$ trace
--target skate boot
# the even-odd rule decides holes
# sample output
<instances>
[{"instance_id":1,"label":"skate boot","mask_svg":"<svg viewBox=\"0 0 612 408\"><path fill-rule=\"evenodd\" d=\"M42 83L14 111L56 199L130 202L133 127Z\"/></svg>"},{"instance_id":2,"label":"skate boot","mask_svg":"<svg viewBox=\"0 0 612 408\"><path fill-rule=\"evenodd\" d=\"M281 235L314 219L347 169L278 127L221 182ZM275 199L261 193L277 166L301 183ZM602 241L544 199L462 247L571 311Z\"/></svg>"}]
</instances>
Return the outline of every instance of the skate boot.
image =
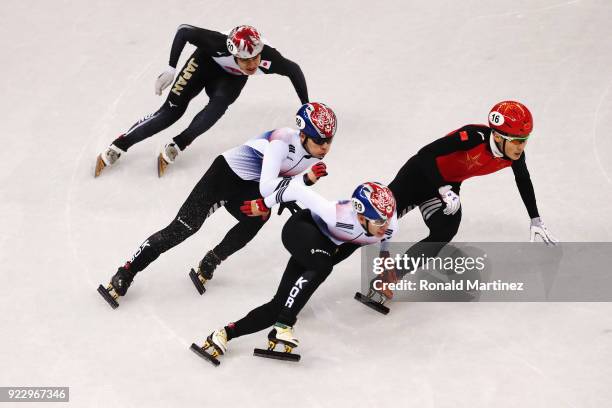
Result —
<instances>
[{"instance_id":1,"label":"skate boot","mask_svg":"<svg viewBox=\"0 0 612 408\"><path fill-rule=\"evenodd\" d=\"M207 252L203 259L200 262L198 268L198 273L202 275L204 279L209 280L213 278L213 273L216 268L222 261L212 250Z\"/></svg>"},{"instance_id":2,"label":"skate boot","mask_svg":"<svg viewBox=\"0 0 612 408\"><path fill-rule=\"evenodd\" d=\"M135 275L130 269L130 264L126 263L123 267L119 267L117 273L112 278L110 282L105 289L102 285L99 285L98 290L100 294L109 304L114 309L119 308L118 298L125 295L133 280Z\"/></svg>"},{"instance_id":3,"label":"skate boot","mask_svg":"<svg viewBox=\"0 0 612 408\"><path fill-rule=\"evenodd\" d=\"M354 298L365 305L383 314L388 314L390 310L383 304L387 301L393 298L393 291L385 284L392 283L396 283L398 280L395 269L386 270L370 282L370 287L367 295L363 296L360 292L356 292Z\"/></svg>"},{"instance_id":4,"label":"skate boot","mask_svg":"<svg viewBox=\"0 0 612 408\"><path fill-rule=\"evenodd\" d=\"M388 288L387 284L392 283L396 283L398 280L397 275L395 269L386 270L381 274L370 282L370 288L369 297L372 297L375 293L379 294L381 299L381 303L385 302L392 299L394 295L392 290Z\"/></svg>"},{"instance_id":5,"label":"skate boot","mask_svg":"<svg viewBox=\"0 0 612 408\"><path fill-rule=\"evenodd\" d=\"M292 327L278 322L273 326L273 328L268 335L268 350L258 349L254 349L254 355L262 357L289 361L299 361L301 356L292 353L293 348L297 347L299 343L298 339L294 336ZM284 344L284 352L273 351L278 343Z\"/></svg>"},{"instance_id":6,"label":"skate boot","mask_svg":"<svg viewBox=\"0 0 612 408\"><path fill-rule=\"evenodd\" d=\"M164 146L161 151L158 157L158 177L162 177L165 172L168 165L174 162L180 151L178 147L175 143L169 143Z\"/></svg>"},{"instance_id":7,"label":"skate boot","mask_svg":"<svg viewBox=\"0 0 612 408\"><path fill-rule=\"evenodd\" d=\"M225 328L214 331L207 337L202 347L201 347L194 343L191 345L190 349L201 357L212 363L215 367L221 364L217 357L224 354L227 350L227 334ZM211 348L211 352L206 351Z\"/></svg>"},{"instance_id":8,"label":"skate boot","mask_svg":"<svg viewBox=\"0 0 612 408\"><path fill-rule=\"evenodd\" d=\"M207 252L203 259L199 263L197 272L192 268L189 275L193 283L200 295L201 295L206 291L205 284L208 280L212 279L214 270L222 261L212 250Z\"/></svg>"},{"instance_id":9,"label":"skate boot","mask_svg":"<svg viewBox=\"0 0 612 408\"><path fill-rule=\"evenodd\" d=\"M97 156L94 176L98 177L104 168L108 166L111 166L120 158L121 154L125 152L112 144L104 151Z\"/></svg>"}]
</instances>

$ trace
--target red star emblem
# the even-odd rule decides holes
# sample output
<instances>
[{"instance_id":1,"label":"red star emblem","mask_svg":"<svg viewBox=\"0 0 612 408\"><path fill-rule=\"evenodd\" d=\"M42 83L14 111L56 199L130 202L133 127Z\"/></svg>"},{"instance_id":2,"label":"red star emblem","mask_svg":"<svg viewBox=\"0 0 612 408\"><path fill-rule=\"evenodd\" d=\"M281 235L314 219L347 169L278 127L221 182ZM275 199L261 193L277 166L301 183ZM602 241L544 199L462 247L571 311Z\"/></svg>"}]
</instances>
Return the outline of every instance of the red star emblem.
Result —
<instances>
[{"instance_id":1,"label":"red star emblem","mask_svg":"<svg viewBox=\"0 0 612 408\"><path fill-rule=\"evenodd\" d=\"M482 153L479 153L473 156L470 156L469 152L466 152L466 156L464 161L460 161L465 165L467 170L470 170L475 167L482 166L482 163L479 162L479 159Z\"/></svg>"}]
</instances>

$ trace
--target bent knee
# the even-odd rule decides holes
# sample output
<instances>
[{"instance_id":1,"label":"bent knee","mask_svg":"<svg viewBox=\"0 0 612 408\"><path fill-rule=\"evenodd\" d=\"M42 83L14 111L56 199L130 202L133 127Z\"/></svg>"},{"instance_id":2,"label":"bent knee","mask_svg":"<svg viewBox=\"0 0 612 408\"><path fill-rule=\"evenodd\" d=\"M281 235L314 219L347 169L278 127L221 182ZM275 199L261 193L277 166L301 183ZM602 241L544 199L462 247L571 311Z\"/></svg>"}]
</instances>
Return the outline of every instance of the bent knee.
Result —
<instances>
[{"instance_id":1,"label":"bent knee","mask_svg":"<svg viewBox=\"0 0 612 408\"><path fill-rule=\"evenodd\" d=\"M233 99L224 95L213 95L215 96L211 97L208 104L210 108L214 108L216 110L224 111L237 99L235 98Z\"/></svg>"},{"instance_id":2,"label":"bent knee","mask_svg":"<svg viewBox=\"0 0 612 408\"><path fill-rule=\"evenodd\" d=\"M454 226L447 226L446 228L431 230L427 241L434 242L450 242L454 238L458 231L458 225Z\"/></svg>"}]
</instances>

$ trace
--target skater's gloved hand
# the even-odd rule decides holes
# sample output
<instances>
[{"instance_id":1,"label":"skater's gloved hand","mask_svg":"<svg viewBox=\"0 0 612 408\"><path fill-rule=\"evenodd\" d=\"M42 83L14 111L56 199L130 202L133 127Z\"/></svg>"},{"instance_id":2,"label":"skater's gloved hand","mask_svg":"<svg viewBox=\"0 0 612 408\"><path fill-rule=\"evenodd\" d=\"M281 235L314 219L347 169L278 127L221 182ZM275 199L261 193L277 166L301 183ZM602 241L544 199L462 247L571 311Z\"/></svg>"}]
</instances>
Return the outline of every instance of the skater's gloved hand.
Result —
<instances>
[{"instance_id":1,"label":"skater's gloved hand","mask_svg":"<svg viewBox=\"0 0 612 408\"><path fill-rule=\"evenodd\" d=\"M461 205L459 196L453 191L450 185L446 185L439 188L439 193L446 206L443 212L446 215L452 215L456 214L459 209Z\"/></svg>"},{"instance_id":2,"label":"skater's gloved hand","mask_svg":"<svg viewBox=\"0 0 612 408\"><path fill-rule=\"evenodd\" d=\"M390 257L390 252L385 250L381 250L379 253L379 257L385 259Z\"/></svg>"},{"instance_id":3,"label":"skater's gloved hand","mask_svg":"<svg viewBox=\"0 0 612 408\"><path fill-rule=\"evenodd\" d=\"M375 278L371 280L370 285L373 292L376 292L383 296L384 296L385 300L389 300L393 299L394 294L392 290L389 288L389 284L394 283L398 281L395 269L390 270L386 270Z\"/></svg>"},{"instance_id":4,"label":"skater's gloved hand","mask_svg":"<svg viewBox=\"0 0 612 408\"><path fill-rule=\"evenodd\" d=\"M240 208L241 212L246 215L252 217L261 216L264 221L269 217L270 213L270 209L265 205L263 198L259 198L259 199L247 201L244 201L243 205Z\"/></svg>"},{"instance_id":5,"label":"skater's gloved hand","mask_svg":"<svg viewBox=\"0 0 612 408\"><path fill-rule=\"evenodd\" d=\"M374 291L378 292L382 295L387 299L393 299L393 291L383 284L396 283L398 280L397 272L396 271L394 262L384 261L387 259L392 259L389 252L385 250L381 250L379 253L379 258L383 259L382 267L382 272L376 277L371 281L371 285Z\"/></svg>"},{"instance_id":6,"label":"skater's gloved hand","mask_svg":"<svg viewBox=\"0 0 612 408\"><path fill-rule=\"evenodd\" d=\"M317 182L320 178L328 175L325 163L319 162L312 166L310 171L306 174L304 180L306 185L310 186Z\"/></svg>"},{"instance_id":7,"label":"skater's gloved hand","mask_svg":"<svg viewBox=\"0 0 612 408\"><path fill-rule=\"evenodd\" d=\"M530 230L530 242L535 242L536 236L539 235L543 241L548 246L554 246L560 241L552 235L544 224L540 217L536 217L531 219Z\"/></svg>"},{"instance_id":8,"label":"skater's gloved hand","mask_svg":"<svg viewBox=\"0 0 612 408\"><path fill-rule=\"evenodd\" d=\"M382 274L383 281L387 282L391 282L395 283L398 280L395 266L395 262L383 261L384 270ZM392 259L389 251L380 251L378 256L384 260L388 259Z\"/></svg>"},{"instance_id":9,"label":"skater's gloved hand","mask_svg":"<svg viewBox=\"0 0 612 408\"><path fill-rule=\"evenodd\" d=\"M279 215L281 215L284 210L286 209L291 213L289 214L294 214L300 210L303 209L294 201L290 201L288 202L281 202L277 213Z\"/></svg>"},{"instance_id":10,"label":"skater's gloved hand","mask_svg":"<svg viewBox=\"0 0 612 408\"><path fill-rule=\"evenodd\" d=\"M161 95L163 90L172 84L176 71L174 67L169 66L166 70L159 75L155 83L155 92L157 95Z\"/></svg>"}]
</instances>

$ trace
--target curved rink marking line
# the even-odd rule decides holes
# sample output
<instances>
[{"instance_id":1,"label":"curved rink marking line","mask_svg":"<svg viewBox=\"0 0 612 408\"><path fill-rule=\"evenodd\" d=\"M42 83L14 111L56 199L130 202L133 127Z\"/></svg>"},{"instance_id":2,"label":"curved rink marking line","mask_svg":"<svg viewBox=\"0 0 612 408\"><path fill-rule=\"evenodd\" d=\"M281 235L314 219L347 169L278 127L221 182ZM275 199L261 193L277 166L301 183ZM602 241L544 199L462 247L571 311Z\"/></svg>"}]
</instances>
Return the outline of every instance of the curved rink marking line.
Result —
<instances>
[{"instance_id":1,"label":"curved rink marking line","mask_svg":"<svg viewBox=\"0 0 612 408\"><path fill-rule=\"evenodd\" d=\"M97 278L92 277L87 262L83 262L80 258L74 236L74 232L71 214L72 214L72 204L79 186L80 186L78 175L86 165L81 165L86 153L90 151L90 143L86 143L80 150L75 163L70 179L66 202L66 209L65 213L68 232L68 241L72 251L72 256L77 265L83 265L84 274L82 275L87 289L94 288L98 285ZM116 116L116 112L120 102L122 101L130 88L125 86L117 97L109 106L94 126L92 133L96 136L91 139L96 145L100 145L100 140L108 136L109 122ZM156 321L163 330L170 333L179 341L187 347L190 342L179 334L158 316L153 306L148 305L143 308L139 314L141 318L146 314ZM149 70L153 63L151 61L147 64L143 65L142 69L134 72L130 75L126 81L127 84L141 80ZM93 182L93 170L95 166L95 160L92 158L93 165L88 165L89 173L86 177L91 177L88 182Z\"/></svg>"},{"instance_id":2,"label":"curved rink marking line","mask_svg":"<svg viewBox=\"0 0 612 408\"><path fill-rule=\"evenodd\" d=\"M598 166L600 170L606 179L609 185L612 186L612 179L604 167L598 151L597 144L598 131L600 119L600 112L606 100L612 86L612 80L610 80L607 85L600 98L594 113L594 124L592 134L592 139L594 155Z\"/></svg>"},{"instance_id":3,"label":"curved rink marking line","mask_svg":"<svg viewBox=\"0 0 612 408\"><path fill-rule=\"evenodd\" d=\"M128 91L130 87L124 87L120 93L92 127L92 133L94 137L90 138L89 143L84 143L75 160L70 180L65 202L65 214L66 224L68 231L68 244L72 251L72 256L78 265L82 265L84 279L88 287L97 285L97 279L91 277L88 263L83 261L79 255L74 232L74 226L72 220L73 202L78 199L77 192L82 185L88 185L88 183L79 183L79 181L85 181L94 182L93 171L95 164L95 157L91 157L91 164L86 166L81 164L84 159L86 153L91 151L90 147L93 141L97 146L102 138L107 137L108 133L109 124L116 115L117 108L120 102ZM142 66L142 69L134 72L127 78L126 83L134 82L142 78L150 69L152 62ZM84 168L88 168L87 179L81 179Z\"/></svg>"}]
</instances>

